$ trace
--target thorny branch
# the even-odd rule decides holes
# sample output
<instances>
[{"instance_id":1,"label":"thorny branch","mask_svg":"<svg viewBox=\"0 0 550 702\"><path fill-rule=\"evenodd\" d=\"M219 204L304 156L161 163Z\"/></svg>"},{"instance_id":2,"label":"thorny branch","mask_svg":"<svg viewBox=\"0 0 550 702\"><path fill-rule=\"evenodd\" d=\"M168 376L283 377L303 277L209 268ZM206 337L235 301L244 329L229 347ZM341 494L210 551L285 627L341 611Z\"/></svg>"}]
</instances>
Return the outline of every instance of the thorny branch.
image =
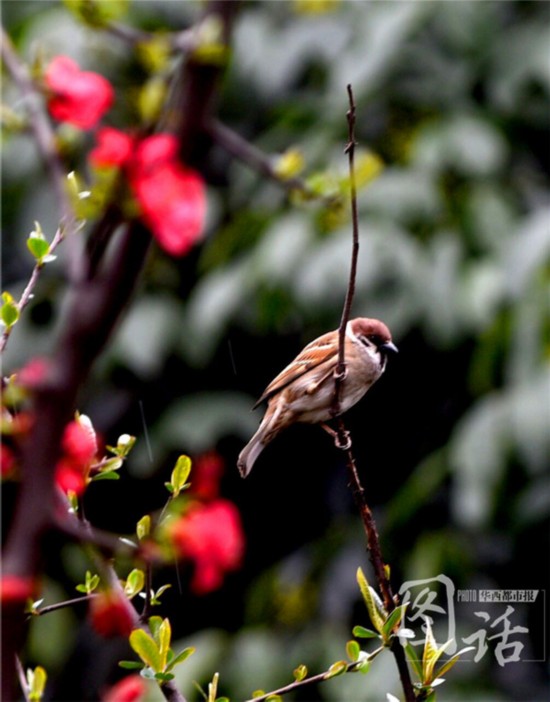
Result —
<instances>
[{"instance_id":1,"label":"thorny branch","mask_svg":"<svg viewBox=\"0 0 550 702\"><path fill-rule=\"evenodd\" d=\"M353 244L351 258L350 275L340 324L338 332L339 342L338 364L335 373L335 389L332 408L332 413L337 419L338 446L345 451L349 478L355 502L360 512L367 538L367 546L377 582L383 598L385 608L388 613L395 609L396 603L388 577L382 555L379 537L374 517L365 497L365 491L360 481L352 450L350 436L340 415L340 401L342 386L346 376L345 355L345 335L354 295L359 245L359 234L356 186L354 166L355 136L355 105L352 86L348 84L347 89L350 107L347 113L349 139L345 151L348 155L349 163L352 217ZM414 702L415 697L408 667L403 649L398 642L392 646L405 696L406 702Z\"/></svg>"}]
</instances>

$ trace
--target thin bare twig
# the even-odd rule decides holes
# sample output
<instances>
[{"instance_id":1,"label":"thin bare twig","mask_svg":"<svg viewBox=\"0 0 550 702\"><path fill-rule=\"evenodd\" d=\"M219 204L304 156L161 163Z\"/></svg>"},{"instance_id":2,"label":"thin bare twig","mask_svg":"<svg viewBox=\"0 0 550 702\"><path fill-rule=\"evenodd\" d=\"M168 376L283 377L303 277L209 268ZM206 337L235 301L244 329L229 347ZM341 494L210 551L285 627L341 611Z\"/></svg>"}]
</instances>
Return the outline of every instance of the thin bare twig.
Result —
<instances>
[{"instance_id":1,"label":"thin bare twig","mask_svg":"<svg viewBox=\"0 0 550 702\"><path fill-rule=\"evenodd\" d=\"M113 36L133 46L150 42L158 41L158 33L149 32L118 22L109 22L102 29ZM162 39L173 49L177 50L184 53L194 48L196 37L195 33L191 28L177 32L171 32L162 35Z\"/></svg>"},{"instance_id":2,"label":"thin bare twig","mask_svg":"<svg viewBox=\"0 0 550 702\"><path fill-rule=\"evenodd\" d=\"M282 687L246 701L247 702L264 702L273 696L277 695L281 696L313 684L322 682L331 679L330 669L321 673L294 682ZM348 663L346 669L342 674L355 671L363 661ZM384 650L383 645L368 655L368 659L372 661L378 654Z\"/></svg>"},{"instance_id":3,"label":"thin bare twig","mask_svg":"<svg viewBox=\"0 0 550 702\"><path fill-rule=\"evenodd\" d=\"M19 656L15 656L15 661L16 669L19 682L25 701L26 702L30 702L29 691L24 669Z\"/></svg>"},{"instance_id":4,"label":"thin bare twig","mask_svg":"<svg viewBox=\"0 0 550 702\"><path fill-rule=\"evenodd\" d=\"M74 606L82 603L89 602L100 595L93 592L80 597L74 598L34 609L28 616L41 616L61 609Z\"/></svg>"},{"instance_id":5,"label":"thin bare twig","mask_svg":"<svg viewBox=\"0 0 550 702\"><path fill-rule=\"evenodd\" d=\"M78 223L73 210L66 186L66 173L58 154L55 134L36 86L23 62L19 58L6 31L1 28L1 51L3 60L13 80L17 86L25 102L31 130L50 177L58 203L60 215L60 224L47 252L51 254L67 236L77 230ZM32 271L31 276L17 305L20 313L32 298L32 294L44 264L37 263ZM77 280L79 273L79 259L75 245L71 245L69 260L71 268L71 277ZM5 328L0 338L0 354L5 348L14 326Z\"/></svg>"},{"instance_id":6,"label":"thin bare twig","mask_svg":"<svg viewBox=\"0 0 550 702\"><path fill-rule=\"evenodd\" d=\"M312 191L304 180L298 177L282 178L278 173L271 158L240 135L217 120L211 120L207 125L207 130L212 140L221 146L230 154L263 176L268 178L289 191L299 191L309 198L321 201L328 205L333 204L336 198L332 196L322 196Z\"/></svg>"},{"instance_id":7,"label":"thin bare twig","mask_svg":"<svg viewBox=\"0 0 550 702\"><path fill-rule=\"evenodd\" d=\"M338 332L338 361L335 373L335 391L332 410L334 416L339 416L341 409L341 395L343 383L346 376L345 351L345 339L346 329L349 319L354 295L359 247L359 230L357 208L356 181L355 176L354 159L356 142L355 137L355 106L353 92L350 84L347 88L350 106L347 113L348 129L348 143L344 151L348 153L351 195L352 219L352 249L350 271L347 290ZM346 445L347 437L341 433L341 445Z\"/></svg>"},{"instance_id":8,"label":"thin bare twig","mask_svg":"<svg viewBox=\"0 0 550 702\"><path fill-rule=\"evenodd\" d=\"M345 335L354 295L359 245L359 232L354 162L355 138L355 105L352 87L348 84L347 89L350 107L347 113L349 139L345 151L348 155L350 176L353 240L349 281L339 329L339 346L338 363L335 373L335 389L332 407L333 416L338 417L337 426L338 444L346 453L348 473L354 499L359 510L367 538L367 547L377 581L387 613L391 612L396 605L382 555L378 533L372 512L366 501L364 489L360 481L351 447L351 439L343 421L340 417L341 405L340 401L342 386L346 376L345 355ZM390 647L395 658L405 696L406 702L414 702L415 695L403 649L398 642Z\"/></svg>"},{"instance_id":9,"label":"thin bare twig","mask_svg":"<svg viewBox=\"0 0 550 702\"><path fill-rule=\"evenodd\" d=\"M33 298L33 293L39 278L41 270L45 264L38 262L34 267L28 282L19 300L16 304L17 309L20 314ZM59 227L55 234L48 251L48 255L52 254L63 240L65 235L62 227ZM4 351L14 326L13 325L4 329L0 338L0 354Z\"/></svg>"},{"instance_id":10,"label":"thin bare twig","mask_svg":"<svg viewBox=\"0 0 550 702\"><path fill-rule=\"evenodd\" d=\"M4 28L2 28L1 43L2 58L10 74L17 85L25 102L31 127L36 143L49 171L55 190L62 219L69 219L72 215L72 209L69 197L65 186L66 174L63 168L57 151L55 134L38 93L37 89L25 65L19 60L12 43Z\"/></svg>"}]
</instances>

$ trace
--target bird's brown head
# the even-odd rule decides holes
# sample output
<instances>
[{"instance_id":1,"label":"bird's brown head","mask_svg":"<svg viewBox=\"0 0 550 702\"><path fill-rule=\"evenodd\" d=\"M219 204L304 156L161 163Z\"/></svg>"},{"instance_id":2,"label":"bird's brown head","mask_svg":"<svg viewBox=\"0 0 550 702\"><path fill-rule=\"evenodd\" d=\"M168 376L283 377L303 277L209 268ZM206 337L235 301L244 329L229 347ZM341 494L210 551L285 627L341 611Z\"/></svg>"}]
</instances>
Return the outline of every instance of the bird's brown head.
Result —
<instances>
[{"instance_id":1,"label":"bird's brown head","mask_svg":"<svg viewBox=\"0 0 550 702\"><path fill-rule=\"evenodd\" d=\"M355 318L350 323L353 334L363 343L367 345L374 345L380 352L385 353L390 352L397 353L398 349L392 341L392 336L387 326L381 320L366 318Z\"/></svg>"}]
</instances>

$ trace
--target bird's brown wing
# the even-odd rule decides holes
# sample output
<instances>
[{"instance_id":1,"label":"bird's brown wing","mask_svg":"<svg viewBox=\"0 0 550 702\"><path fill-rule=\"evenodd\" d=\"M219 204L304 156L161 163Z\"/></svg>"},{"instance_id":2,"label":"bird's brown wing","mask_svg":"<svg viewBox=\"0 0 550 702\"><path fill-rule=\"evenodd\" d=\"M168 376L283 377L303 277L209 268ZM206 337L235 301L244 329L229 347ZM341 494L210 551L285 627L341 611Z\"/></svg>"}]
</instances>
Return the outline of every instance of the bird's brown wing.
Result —
<instances>
[{"instance_id":1,"label":"bird's brown wing","mask_svg":"<svg viewBox=\"0 0 550 702\"><path fill-rule=\"evenodd\" d=\"M270 383L254 406L255 408L265 401L281 391L295 380L314 368L331 361L335 364L337 359L337 348L334 343L334 334L330 332L313 341L305 347L299 355L278 375ZM331 373L333 364L329 363L330 367L327 370L327 374Z\"/></svg>"}]
</instances>

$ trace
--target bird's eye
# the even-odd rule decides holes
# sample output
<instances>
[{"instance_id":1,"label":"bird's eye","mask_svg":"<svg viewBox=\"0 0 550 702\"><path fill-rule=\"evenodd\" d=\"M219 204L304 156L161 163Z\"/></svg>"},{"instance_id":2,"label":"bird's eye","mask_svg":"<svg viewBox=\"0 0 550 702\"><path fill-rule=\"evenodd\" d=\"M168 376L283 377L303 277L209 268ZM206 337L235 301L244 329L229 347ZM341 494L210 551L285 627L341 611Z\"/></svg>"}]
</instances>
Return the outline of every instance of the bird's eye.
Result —
<instances>
[{"instance_id":1,"label":"bird's eye","mask_svg":"<svg viewBox=\"0 0 550 702\"><path fill-rule=\"evenodd\" d=\"M372 334L367 337L372 343L373 343L377 346L382 345L383 341L382 337L376 334Z\"/></svg>"}]
</instances>

